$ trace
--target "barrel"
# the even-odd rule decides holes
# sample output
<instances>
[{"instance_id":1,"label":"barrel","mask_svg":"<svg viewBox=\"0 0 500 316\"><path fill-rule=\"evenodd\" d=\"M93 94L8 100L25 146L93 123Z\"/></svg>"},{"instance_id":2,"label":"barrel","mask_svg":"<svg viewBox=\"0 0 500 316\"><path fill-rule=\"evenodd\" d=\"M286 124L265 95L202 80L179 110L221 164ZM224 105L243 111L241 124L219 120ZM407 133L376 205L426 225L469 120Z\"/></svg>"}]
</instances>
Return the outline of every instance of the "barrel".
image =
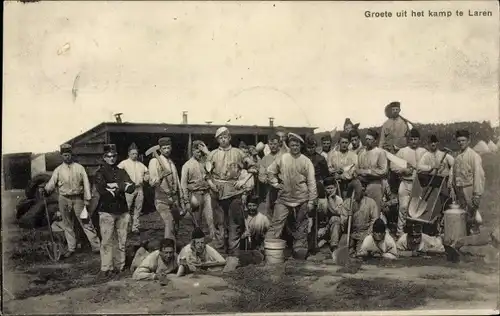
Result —
<instances>
[{"instance_id":1,"label":"barrel","mask_svg":"<svg viewBox=\"0 0 500 316\"><path fill-rule=\"evenodd\" d=\"M458 204L452 204L449 209L444 212L444 243L449 245L455 242L459 239L467 235L466 222L466 212L459 208Z\"/></svg>"},{"instance_id":2,"label":"barrel","mask_svg":"<svg viewBox=\"0 0 500 316\"><path fill-rule=\"evenodd\" d=\"M278 239L269 239L264 241L265 255L266 261L268 264L272 264L283 263L285 260L284 254L284 250L286 246L286 242L284 240Z\"/></svg>"}]
</instances>

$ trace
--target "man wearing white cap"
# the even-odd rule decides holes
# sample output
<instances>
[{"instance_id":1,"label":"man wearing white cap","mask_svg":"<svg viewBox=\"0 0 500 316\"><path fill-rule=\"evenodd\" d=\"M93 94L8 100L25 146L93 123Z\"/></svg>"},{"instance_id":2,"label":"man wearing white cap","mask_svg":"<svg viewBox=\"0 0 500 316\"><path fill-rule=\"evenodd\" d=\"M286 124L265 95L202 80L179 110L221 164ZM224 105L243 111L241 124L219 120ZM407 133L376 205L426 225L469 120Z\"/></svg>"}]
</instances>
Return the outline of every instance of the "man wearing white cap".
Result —
<instances>
[{"instance_id":1,"label":"man wearing white cap","mask_svg":"<svg viewBox=\"0 0 500 316\"><path fill-rule=\"evenodd\" d=\"M270 184L279 191L270 227L265 239L278 239L281 235L289 214L293 216L293 223L290 228L293 236L293 254L295 258L304 260L307 256L308 250L307 233L308 235L308 213L314 210L318 197L314 167L310 159L300 153L301 146L305 142L300 136L293 133L288 133L288 144L290 152L284 154L274 161L268 169L268 173L270 178Z\"/></svg>"},{"instance_id":2,"label":"man wearing white cap","mask_svg":"<svg viewBox=\"0 0 500 316\"><path fill-rule=\"evenodd\" d=\"M199 148L207 155L207 161L212 167L209 175L208 182L216 198L215 200L219 207L214 208L214 223L216 227L216 241L220 247L224 241L225 230L227 229L228 244L227 251L229 255L228 261L232 261L236 267L238 264L237 256L239 251L241 235L245 230L242 196L247 189L245 186L252 176L257 173L257 169L252 159L246 155L239 149L231 146L231 136L229 130L225 127L221 127L216 130L215 136L219 144L219 148L209 152L206 146L200 144ZM238 179L238 175L234 173L232 168L235 164L240 166L248 171L248 175L243 179Z\"/></svg>"}]
</instances>

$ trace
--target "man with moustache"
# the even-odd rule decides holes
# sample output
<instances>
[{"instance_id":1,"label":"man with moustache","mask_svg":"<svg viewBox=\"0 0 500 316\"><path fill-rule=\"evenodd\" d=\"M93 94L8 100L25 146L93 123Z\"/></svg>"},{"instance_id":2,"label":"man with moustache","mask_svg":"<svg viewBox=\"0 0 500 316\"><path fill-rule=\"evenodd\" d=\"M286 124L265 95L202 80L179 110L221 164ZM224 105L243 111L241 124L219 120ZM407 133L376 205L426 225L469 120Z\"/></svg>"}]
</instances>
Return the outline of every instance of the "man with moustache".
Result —
<instances>
[{"instance_id":1,"label":"man with moustache","mask_svg":"<svg viewBox=\"0 0 500 316\"><path fill-rule=\"evenodd\" d=\"M340 132L339 146L338 150L330 152L327 159L329 173L333 176L340 186L341 194L342 198L346 198L346 194L348 185L354 178L354 175L357 168L358 162L358 156L353 152L348 150L349 145L350 141L349 137L349 133L345 132Z\"/></svg>"}]
</instances>

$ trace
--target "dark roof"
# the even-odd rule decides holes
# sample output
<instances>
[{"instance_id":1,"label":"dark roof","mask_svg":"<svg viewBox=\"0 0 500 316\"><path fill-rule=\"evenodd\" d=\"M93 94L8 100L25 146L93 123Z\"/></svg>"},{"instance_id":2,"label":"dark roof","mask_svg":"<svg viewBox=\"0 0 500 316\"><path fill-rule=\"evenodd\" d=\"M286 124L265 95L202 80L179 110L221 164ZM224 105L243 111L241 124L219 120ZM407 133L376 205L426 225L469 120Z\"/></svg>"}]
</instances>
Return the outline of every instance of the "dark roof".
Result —
<instances>
[{"instance_id":1,"label":"dark roof","mask_svg":"<svg viewBox=\"0 0 500 316\"><path fill-rule=\"evenodd\" d=\"M72 144L77 143L82 139L93 134L93 135L97 135L108 132L113 133L154 133L159 134L163 133L170 134L186 134L190 133L195 134L215 134L216 130L221 127L224 126L228 127L233 134L270 134L278 127L250 125L231 125L185 124L171 124L149 123L128 123L104 122L83 133L66 142ZM283 126L284 129L300 134L306 134L313 133L317 127L292 127Z\"/></svg>"}]
</instances>

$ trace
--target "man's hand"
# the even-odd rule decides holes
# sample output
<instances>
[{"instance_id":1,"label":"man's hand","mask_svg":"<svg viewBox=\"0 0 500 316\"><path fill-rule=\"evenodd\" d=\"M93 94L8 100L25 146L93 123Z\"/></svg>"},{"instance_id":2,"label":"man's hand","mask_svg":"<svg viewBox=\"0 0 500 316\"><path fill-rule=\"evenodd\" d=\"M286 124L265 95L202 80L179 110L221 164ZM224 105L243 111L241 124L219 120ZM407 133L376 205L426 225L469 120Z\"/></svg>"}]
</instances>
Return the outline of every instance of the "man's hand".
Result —
<instances>
[{"instance_id":1,"label":"man's hand","mask_svg":"<svg viewBox=\"0 0 500 316\"><path fill-rule=\"evenodd\" d=\"M117 188L118 188L118 184L116 183L107 183L107 187L112 189Z\"/></svg>"},{"instance_id":2,"label":"man's hand","mask_svg":"<svg viewBox=\"0 0 500 316\"><path fill-rule=\"evenodd\" d=\"M241 239L245 239L249 237L250 237L250 232L247 230L242 234Z\"/></svg>"},{"instance_id":3,"label":"man's hand","mask_svg":"<svg viewBox=\"0 0 500 316\"><path fill-rule=\"evenodd\" d=\"M209 187L210 187L212 191L217 192L218 192L218 188L217 187L214 183L210 182L209 183Z\"/></svg>"},{"instance_id":4,"label":"man's hand","mask_svg":"<svg viewBox=\"0 0 500 316\"><path fill-rule=\"evenodd\" d=\"M244 180L239 180L234 184L236 185L234 185L237 190L242 189L246 183L246 181Z\"/></svg>"},{"instance_id":5,"label":"man's hand","mask_svg":"<svg viewBox=\"0 0 500 316\"><path fill-rule=\"evenodd\" d=\"M315 206L315 202L313 201L309 201L307 205L308 212L310 212L314 210Z\"/></svg>"},{"instance_id":6,"label":"man's hand","mask_svg":"<svg viewBox=\"0 0 500 316\"><path fill-rule=\"evenodd\" d=\"M276 184L272 184L273 187L278 190L283 190L284 188L283 184L279 183L274 183Z\"/></svg>"},{"instance_id":7,"label":"man's hand","mask_svg":"<svg viewBox=\"0 0 500 316\"><path fill-rule=\"evenodd\" d=\"M198 149L202 151L205 155L208 155L210 152L207 147L204 143L202 143L198 145Z\"/></svg>"},{"instance_id":8,"label":"man's hand","mask_svg":"<svg viewBox=\"0 0 500 316\"><path fill-rule=\"evenodd\" d=\"M84 204L85 206L89 206L90 205L90 201L88 200L84 200Z\"/></svg>"},{"instance_id":9,"label":"man's hand","mask_svg":"<svg viewBox=\"0 0 500 316\"><path fill-rule=\"evenodd\" d=\"M39 187L39 189L38 189L41 196L47 196L48 194L48 193L45 189L44 187Z\"/></svg>"}]
</instances>

